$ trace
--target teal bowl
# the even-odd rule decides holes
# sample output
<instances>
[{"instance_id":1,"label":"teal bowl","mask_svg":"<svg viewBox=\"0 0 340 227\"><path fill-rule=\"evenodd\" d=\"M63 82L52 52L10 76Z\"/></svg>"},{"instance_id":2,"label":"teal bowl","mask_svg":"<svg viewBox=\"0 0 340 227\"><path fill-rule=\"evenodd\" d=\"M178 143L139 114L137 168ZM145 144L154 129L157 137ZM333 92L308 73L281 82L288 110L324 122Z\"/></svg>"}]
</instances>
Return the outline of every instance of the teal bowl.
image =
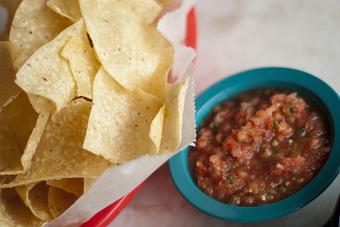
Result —
<instances>
[{"instance_id":1,"label":"teal bowl","mask_svg":"<svg viewBox=\"0 0 340 227\"><path fill-rule=\"evenodd\" d=\"M315 177L299 191L284 199L270 204L253 207L239 207L223 203L210 197L201 191L196 185L190 171L188 156L190 149L189 147L183 150L173 157L169 162L170 172L173 180L178 190L189 203L205 213L220 219L239 222L253 222L270 220L281 217L297 210L309 203L319 195L331 184L338 174L340 169L340 99L338 94L331 87L321 80L311 74L298 70L286 68L269 67L271 68L259 68L239 73L225 79L217 83L208 89L197 98L196 103L196 122L198 126L207 116L215 105L226 99L230 98L248 90L270 87L287 90L296 91L304 96L309 98L318 103L324 111L328 118L331 127L332 143L332 148L328 159L316 177Z\"/></svg>"}]
</instances>

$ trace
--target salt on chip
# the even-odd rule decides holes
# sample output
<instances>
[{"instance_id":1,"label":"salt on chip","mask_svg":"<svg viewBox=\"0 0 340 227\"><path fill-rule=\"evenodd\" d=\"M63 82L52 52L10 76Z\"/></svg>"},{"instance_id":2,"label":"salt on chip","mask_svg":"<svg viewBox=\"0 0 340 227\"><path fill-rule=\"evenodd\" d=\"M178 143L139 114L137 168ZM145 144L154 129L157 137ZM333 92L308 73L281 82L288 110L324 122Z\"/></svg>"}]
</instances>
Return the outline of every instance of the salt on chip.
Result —
<instances>
[{"instance_id":1,"label":"salt on chip","mask_svg":"<svg viewBox=\"0 0 340 227\"><path fill-rule=\"evenodd\" d=\"M61 33L53 40L43 46L32 55L18 71L17 76L16 83L27 93L41 96L52 101L56 107L58 112L63 106L74 98L76 94L76 85L74 81L73 76L68 63L65 59L60 56L60 52L68 40L73 37L81 36L85 31L85 26L83 20L80 20L68 28Z\"/></svg>"},{"instance_id":2,"label":"salt on chip","mask_svg":"<svg viewBox=\"0 0 340 227\"><path fill-rule=\"evenodd\" d=\"M14 189L10 188L8 189L0 189L0 226L26 227L28 226L33 227L40 226L44 223L34 216L22 201L21 199Z\"/></svg>"},{"instance_id":3,"label":"salt on chip","mask_svg":"<svg viewBox=\"0 0 340 227\"><path fill-rule=\"evenodd\" d=\"M64 179L56 180L51 180L46 182L47 185L55 187L63 190L69 193L71 193L79 197L83 194L84 182L85 181L81 178L71 178L67 179L68 178Z\"/></svg>"},{"instance_id":4,"label":"salt on chip","mask_svg":"<svg viewBox=\"0 0 340 227\"><path fill-rule=\"evenodd\" d=\"M39 182L41 183L35 183L27 185L20 186L15 188L16 191L26 206L29 208L33 215L43 221L47 221L51 220L51 216L49 211L48 202L48 191L49 187L43 182Z\"/></svg>"},{"instance_id":5,"label":"salt on chip","mask_svg":"<svg viewBox=\"0 0 340 227\"><path fill-rule=\"evenodd\" d=\"M107 1L85 0L80 0L81 11L85 21L87 29L93 42L95 50L100 61L112 77L119 83L128 89L143 88L149 82L161 63L162 59L164 45L160 45L160 39L164 39L154 26L150 26L142 22L148 21L141 16L151 16L152 20L156 13L150 12L144 12L140 15L131 9L137 9L138 5L142 4L145 9L149 9L144 4L155 4L155 1L148 1L145 3L137 0L133 1ZM130 6L126 8L118 7L120 4Z\"/></svg>"},{"instance_id":6,"label":"salt on chip","mask_svg":"<svg viewBox=\"0 0 340 227\"><path fill-rule=\"evenodd\" d=\"M16 71L14 68L13 63L12 63L14 58L16 58L19 53L19 49L16 46L9 42L2 42L1 40L0 45L0 100L0 112L2 108L2 107L6 105L12 100L16 97L18 96L21 91L21 89L14 83Z\"/></svg>"},{"instance_id":7,"label":"salt on chip","mask_svg":"<svg viewBox=\"0 0 340 227\"><path fill-rule=\"evenodd\" d=\"M165 105L165 112L164 123L162 133L162 138L160 152L163 153L173 152L177 150L181 142L182 138L182 133L183 115L185 98L187 93L188 84L189 78L184 81L180 82L176 84L168 84L166 92L167 93L167 97Z\"/></svg>"},{"instance_id":8,"label":"salt on chip","mask_svg":"<svg viewBox=\"0 0 340 227\"><path fill-rule=\"evenodd\" d=\"M17 174L23 172L25 168L29 165L30 159L26 158L24 162L25 167L21 161L22 155L26 154L26 157L32 156L35 150L33 146L33 148L26 149L30 136L35 126L37 121L38 115L34 110L29 102L26 94L21 93L18 97L6 106L0 113L0 175L4 175Z\"/></svg>"},{"instance_id":9,"label":"salt on chip","mask_svg":"<svg viewBox=\"0 0 340 227\"><path fill-rule=\"evenodd\" d=\"M89 43L86 31L83 31L80 37L74 37L67 41L67 42L63 48L61 54L68 61L76 83L77 85L77 95L92 99L92 94L93 84L94 78L100 66L100 65L95 56L95 54Z\"/></svg>"},{"instance_id":10,"label":"salt on chip","mask_svg":"<svg viewBox=\"0 0 340 227\"><path fill-rule=\"evenodd\" d=\"M78 197L61 189L53 187L49 187L48 198L49 209L51 214L52 214L53 218L55 218L59 216L65 211L76 201Z\"/></svg>"},{"instance_id":11,"label":"salt on chip","mask_svg":"<svg viewBox=\"0 0 340 227\"><path fill-rule=\"evenodd\" d=\"M57 13L64 17L68 18L70 21L74 22L78 21L81 17L81 14L78 0L47 0L47 6Z\"/></svg>"},{"instance_id":12,"label":"salt on chip","mask_svg":"<svg viewBox=\"0 0 340 227\"><path fill-rule=\"evenodd\" d=\"M0 188L13 187L32 183L42 181L54 180L66 178L96 177L101 175L103 171L110 167L110 163L102 158L87 151L82 148L87 126L89 114L91 109L91 103L81 98L71 102L58 112L50 117L43 135L38 146L35 154L32 160L31 168L26 172L17 176L11 181L6 180L5 184L1 184Z\"/></svg>"},{"instance_id":13,"label":"salt on chip","mask_svg":"<svg viewBox=\"0 0 340 227\"><path fill-rule=\"evenodd\" d=\"M152 121L158 113L162 105L156 98L139 90L129 91L120 86L106 71L102 66L96 76L94 84L93 105L89 121L88 127L84 144L84 148L97 155L103 156L106 159L114 163L119 163L133 159L149 152L157 152L157 148L150 137L151 125Z\"/></svg>"},{"instance_id":14,"label":"salt on chip","mask_svg":"<svg viewBox=\"0 0 340 227\"><path fill-rule=\"evenodd\" d=\"M46 6L46 0L23 0L19 6L15 14L10 32L9 40L23 50L23 51L16 63L17 67L21 66L37 49L51 40L58 34L66 28L70 24L68 20L62 17L56 13Z\"/></svg>"}]
</instances>

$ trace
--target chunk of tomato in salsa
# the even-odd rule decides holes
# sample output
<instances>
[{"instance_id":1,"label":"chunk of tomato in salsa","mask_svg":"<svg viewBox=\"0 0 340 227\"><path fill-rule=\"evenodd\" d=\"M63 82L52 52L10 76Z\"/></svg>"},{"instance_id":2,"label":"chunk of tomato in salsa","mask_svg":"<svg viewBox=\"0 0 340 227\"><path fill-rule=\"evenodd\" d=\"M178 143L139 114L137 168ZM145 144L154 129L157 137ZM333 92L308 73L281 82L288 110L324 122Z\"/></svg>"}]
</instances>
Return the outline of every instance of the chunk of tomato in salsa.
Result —
<instances>
[{"instance_id":1,"label":"chunk of tomato in salsa","mask_svg":"<svg viewBox=\"0 0 340 227\"><path fill-rule=\"evenodd\" d=\"M253 206L270 203L284 198L299 190L317 174L327 159L330 148L330 135L329 128L326 118L318 108L294 92L290 93L272 89L266 89L249 92L215 106L209 117L202 125L198 133L196 144L190 154L190 161L197 184L200 189L210 196L226 203L242 206Z\"/></svg>"}]
</instances>

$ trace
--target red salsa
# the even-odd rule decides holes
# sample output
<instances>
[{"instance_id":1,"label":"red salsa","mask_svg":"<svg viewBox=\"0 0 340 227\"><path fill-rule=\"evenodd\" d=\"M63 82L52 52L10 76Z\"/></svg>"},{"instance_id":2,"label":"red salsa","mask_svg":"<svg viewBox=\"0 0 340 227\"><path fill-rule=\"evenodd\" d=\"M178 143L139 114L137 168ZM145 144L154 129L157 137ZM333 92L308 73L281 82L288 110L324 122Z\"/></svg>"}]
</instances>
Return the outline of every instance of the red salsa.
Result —
<instances>
[{"instance_id":1,"label":"red salsa","mask_svg":"<svg viewBox=\"0 0 340 227\"><path fill-rule=\"evenodd\" d=\"M315 177L327 159L330 149L330 133L326 118L318 107L296 93L290 93L272 89L251 91L215 106L212 112L201 126L197 136L196 145L190 153L190 160L194 177L199 188L208 195L226 203L241 206L254 206L271 203L284 198L299 190L314 177Z\"/></svg>"}]
</instances>

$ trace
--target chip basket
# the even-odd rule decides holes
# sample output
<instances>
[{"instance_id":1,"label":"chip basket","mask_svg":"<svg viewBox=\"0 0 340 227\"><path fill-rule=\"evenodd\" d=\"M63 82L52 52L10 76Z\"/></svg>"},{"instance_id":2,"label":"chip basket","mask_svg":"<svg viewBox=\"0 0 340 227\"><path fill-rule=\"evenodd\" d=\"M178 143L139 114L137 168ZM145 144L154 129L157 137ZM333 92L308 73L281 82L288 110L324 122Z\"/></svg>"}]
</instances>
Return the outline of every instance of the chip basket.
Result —
<instances>
[{"instance_id":1,"label":"chip basket","mask_svg":"<svg viewBox=\"0 0 340 227\"><path fill-rule=\"evenodd\" d=\"M85 223L80 226L83 227L91 227L95 226L98 227L102 227L106 226L113 221L120 212L127 206L137 193L143 186L144 182L143 182L129 193L105 208L99 212ZM187 19L187 26L185 42L186 45L195 49L196 49L196 17L195 10L193 7L189 13Z\"/></svg>"}]
</instances>

